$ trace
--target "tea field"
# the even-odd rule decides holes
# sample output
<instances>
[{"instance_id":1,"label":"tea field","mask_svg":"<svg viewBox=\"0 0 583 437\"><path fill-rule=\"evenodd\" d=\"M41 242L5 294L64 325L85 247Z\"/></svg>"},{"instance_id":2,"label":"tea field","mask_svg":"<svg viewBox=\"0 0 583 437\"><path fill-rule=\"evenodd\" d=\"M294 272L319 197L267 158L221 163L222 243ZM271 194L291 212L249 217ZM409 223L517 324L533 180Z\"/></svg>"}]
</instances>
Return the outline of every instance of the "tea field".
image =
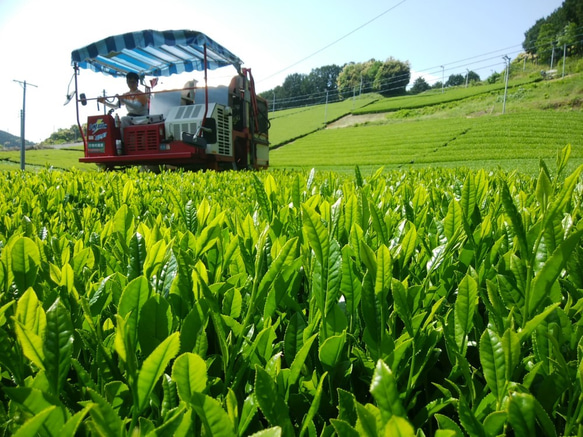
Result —
<instances>
[{"instance_id":1,"label":"tea field","mask_svg":"<svg viewBox=\"0 0 583 437\"><path fill-rule=\"evenodd\" d=\"M568 171L572 150L569 145L542 163L535 177L516 172L435 168L364 172L355 166L351 175L320 171L291 171L203 173L67 172L46 169L35 172L5 171L0 176L0 433L15 436L132 435L171 436L209 435L308 436L416 436L575 435L583 433L583 331L581 321L583 286L582 166Z\"/></svg>"}]
</instances>

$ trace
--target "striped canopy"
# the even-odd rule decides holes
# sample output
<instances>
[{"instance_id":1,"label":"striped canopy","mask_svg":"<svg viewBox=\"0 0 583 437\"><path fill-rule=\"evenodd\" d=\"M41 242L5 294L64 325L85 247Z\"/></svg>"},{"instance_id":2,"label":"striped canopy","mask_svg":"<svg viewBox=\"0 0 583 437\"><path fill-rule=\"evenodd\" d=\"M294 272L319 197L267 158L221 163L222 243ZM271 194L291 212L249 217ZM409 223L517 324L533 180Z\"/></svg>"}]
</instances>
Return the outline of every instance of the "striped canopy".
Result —
<instances>
[{"instance_id":1,"label":"striped canopy","mask_svg":"<svg viewBox=\"0 0 583 437\"><path fill-rule=\"evenodd\" d=\"M116 77L125 75L129 72L134 72L141 76L168 76L185 72L200 71L204 70L204 50L205 44L207 49L207 63L208 69L214 69L226 66L233 65L239 72L242 61L228 50L201 32L186 30L159 31L153 30L146 30L112 36L73 51L71 57L73 65L77 64L80 68L89 69Z\"/></svg>"}]
</instances>

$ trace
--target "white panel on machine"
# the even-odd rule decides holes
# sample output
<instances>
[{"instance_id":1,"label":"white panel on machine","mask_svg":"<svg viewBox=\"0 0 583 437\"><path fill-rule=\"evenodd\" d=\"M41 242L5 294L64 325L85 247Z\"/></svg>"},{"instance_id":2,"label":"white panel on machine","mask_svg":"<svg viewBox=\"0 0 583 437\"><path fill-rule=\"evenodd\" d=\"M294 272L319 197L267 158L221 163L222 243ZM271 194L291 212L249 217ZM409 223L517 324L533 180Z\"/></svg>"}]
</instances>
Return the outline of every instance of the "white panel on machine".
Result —
<instances>
[{"instance_id":1,"label":"white panel on machine","mask_svg":"<svg viewBox=\"0 0 583 437\"><path fill-rule=\"evenodd\" d=\"M194 136L203 122L205 104L197 104L171 108L166 118L165 122L166 140L181 140L183 131ZM216 142L207 144L206 149L206 153L227 156L233 156L232 145L232 119L230 115L230 111L222 105L214 103L209 103L207 118L213 118L216 122Z\"/></svg>"},{"instance_id":2,"label":"white panel on machine","mask_svg":"<svg viewBox=\"0 0 583 437\"><path fill-rule=\"evenodd\" d=\"M182 132L186 132L195 135L202 122L202 119L204 115L204 105L187 105L185 106L177 106L170 109L165 121L166 139L171 140L180 140L182 137Z\"/></svg>"}]
</instances>

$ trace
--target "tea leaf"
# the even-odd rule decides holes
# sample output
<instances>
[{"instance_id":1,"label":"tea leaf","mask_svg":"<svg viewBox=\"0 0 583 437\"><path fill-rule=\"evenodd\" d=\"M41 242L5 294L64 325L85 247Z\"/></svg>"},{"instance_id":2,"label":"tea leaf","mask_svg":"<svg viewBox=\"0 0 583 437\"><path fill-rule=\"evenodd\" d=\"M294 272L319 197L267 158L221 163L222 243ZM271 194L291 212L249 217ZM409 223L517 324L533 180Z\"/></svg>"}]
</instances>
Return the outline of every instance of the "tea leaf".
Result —
<instances>
[{"instance_id":1,"label":"tea leaf","mask_svg":"<svg viewBox=\"0 0 583 437\"><path fill-rule=\"evenodd\" d=\"M534 279L532 286L532 290L529 301L527 302L529 314L533 315L536 311L541 303L550 295L551 289L565 266L569 258L583 236L583 228L572 234L559 245L550 258L546 261L541 270Z\"/></svg>"},{"instance_id":2,"label":"tea leaf","mask_svg":"<svg viewBox=\"0 0 583 437\"><path fill-rule=\"evenodd\" d=\"M293 432L293 426L288 413L289 409L280 393L278 391L275 383L266 371L259 366L255 366L256 373L255 384L255 397L260 408L266 418L272 426L278 426L282 427L284 435L288 435Z\"/></svg>"},{"instance_id":3,"label":"tea leaf","mask_svg":"<svg viewBox=\"0 0 583 437\"><path fill-rule=\"evenodd\" d=\"M231 437L235 435L232 422L226 412L218 401L205 394L197 392L192 392L191 403L210 435L217 436Z\"/></svg>"},{"instance_id":4,"label":"tea leaf","mask_svg":"<svg viewBox=\"0 0 583 437\"><path fill-rule=\"evenodd\" d=\"M488 327L481 336L479 345L480 359L484 372L484 376L488 386L500 404L502 399L505 394L505 389L507 381L506 376L507 372L505 358L505 353L502 341L496 333Z\"/></svg>"},{"instance_id":5,"label":"tea leaf","mask_svg":"<svg viewBox=\"0 0 583 437\"><path fill-rule=\"evenodd\" d=\"M406 417L406 412L402 404L397 387L397 382L392 372L386 364L382 360L378 360L375 369L371 383L370 391L374 397L379 407L382 416L385 423L393 416Z\"/></svg>"},{"instance_id":6,"label":"tea leaf","mask_svg":"<svg viewBox=\"0 0 583 437\"><path fill-rule=\"evenodd\" d=\"M16 287L22 295L29 287L32 287L35 283L40 265L40 253L36 244L29 237L19 237L8 247L11 261L10 267L13 274Z\"/></svg>"},{"instance_id":7,"label":"tea leaf","mask_svg":"<svg viewBox=\"0 0 583 437\"><path fill-rule=\"evenodd\" d=\"M13 437L27 437L33 435L37 435L38 430L43 426L48 417L57 407L55 406L50 406L45 409L37 413L31 418L26 421L18 430L17 432L13 434ZM55 432L58 430L54 430Z\"/></svg>"},{"instance_id":8,"label":"tea leaf","mask_svg":"<svg viewBox=\"0 0 583 437\"><path fill-rule=\"evenodd\" d=\"M52 393L58 396L63 388L71 365L71 361L73 350L73 326L70 317L70 313L61 302L58 298L47 312L47 320L45 341L43 345L44 359L43 363Z\"/></svg>"},{"instance_id":9,"label":"tea leaf","mask_svg":"<svg viewBox=\"0 0 583 437\"><path fill-rule=\"evenodd\" d=\"M170 306L163 296L156 294L148 299L142 307L138 324L138 333L139 343L143 353L148 355L164 340L170 335L172 327L172 315Z\"/></svg>"},{"instance_id":10,"label":"tea leaf","mask_svg":"<svg viewBox=\"0 0 583 437\"><path fill-rule=\"evenodd\" d=\"M328 372L324 372L321 376L313 399L312 399L310 407L305 417L304 417L302 426L300 432L300 436L304 435L308 428L312 424L313 426L313 420L317 413L319 408L322 396L323 388L323 384L327 377Z\"/></svg>"},{"instance_id":11,"label":"tea leaf","mask_svg":"<svg viewBox=\"0 0 583 437\"><path fill-rule=\"evenodd\" d=\"M478 300L477 283L468 273L462 280L458 288L458 292L455 304L455 308L454 312L455 316L455 331L456 343L462 354L465 354L465 348L467 344L467 337L474 324L473 319Z\"/></svg>"},{"instance_id":12,"label":"tea leaf","mask_svg":"<svg viewBox=\"0 0 583 437\"><path fill-rule=\"evenodd\" d=\"M136 406L140 412L146 407L151 393L155 385L162 375L166 367L172 358L178 353L180 348L179 339L179 332L175 332L160 344L145 360L138 374L137 383L137 395L138 405Z\"/></svg>"},{"instance_id":13,"label":"tea leaf","mask_svg":"<svg viewBox=\"0 0 583 437\"><path fill-rule=\"evenodd\" d=\"M191 353L184 353L177 358L174 363L172 369L172 379L176 382L179 396L181 400L188 403L191 399L194 392L202 392L206 389L207 381L207 372L206 363L199 355Z\"/></svg>"},{"instance_id":14,"label":"tea leaf","mask_svg":"<svg viewBox=\"0 0 583 437\"><path fill-rule=\"evenodd\" d=\"M531 394L514 392L510 397L510 401L508 405L508 420L516 435L520 435L529 436L536 435L535 426L535 412L534 399Z\"/></svg>"},{"instance_id":15,"label":"tea leaf","mask_svg":"<svg viewBox=\"0 0 583 437\"><path fill-rule=\"evenodd\" d=\"M86 407L90 407L89 413L92 419L92 420L100 434L114 437L116 436L123 437L123 424L121 419L110 404L98 393L91 389L87 389L87 392L91 398L92 402L88 400L80 403Z\"/></svg>"},{"instance_id":16,"label":"tea leaf","mask_svg":"<svg viewBox=\"0 0 583 437\"><path fill-rule=\"evenodd\" d=\"M318 334L314 334L305 341L298 352L295 356L291 364L290 369L289 384L292 385L296 383L299 377L302 368L307 358L313 343L318 336Z\"/></svg>"}]
</instances>

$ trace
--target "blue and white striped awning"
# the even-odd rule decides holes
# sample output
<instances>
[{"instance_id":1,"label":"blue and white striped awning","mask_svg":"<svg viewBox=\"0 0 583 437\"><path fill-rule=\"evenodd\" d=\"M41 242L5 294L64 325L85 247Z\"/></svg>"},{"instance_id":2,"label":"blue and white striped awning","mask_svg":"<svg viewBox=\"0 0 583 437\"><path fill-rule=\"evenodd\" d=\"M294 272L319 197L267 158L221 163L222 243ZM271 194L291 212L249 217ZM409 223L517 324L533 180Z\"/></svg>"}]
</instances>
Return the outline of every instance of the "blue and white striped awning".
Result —
<instances>
[{"instance_id":1,"label":"blue and white striped awning","mask_svg":"<svg viewBox=\"0 0 583 437\"><path fill-rule=\"evenodd\" d=\"M204 46L207 50L207 63L208 69L214 69L226 66L232 65L239 71L242 63L240 59L228 50L201 32L186 30L163 31L146 30L109 37L73 51L71 57L73 65L77 64L80 68L89 69L116 77L125 75L129 72L134 72L141 76L168 76L185 72L200 71L204 70Z\"/></svg>"}]
</instances>

